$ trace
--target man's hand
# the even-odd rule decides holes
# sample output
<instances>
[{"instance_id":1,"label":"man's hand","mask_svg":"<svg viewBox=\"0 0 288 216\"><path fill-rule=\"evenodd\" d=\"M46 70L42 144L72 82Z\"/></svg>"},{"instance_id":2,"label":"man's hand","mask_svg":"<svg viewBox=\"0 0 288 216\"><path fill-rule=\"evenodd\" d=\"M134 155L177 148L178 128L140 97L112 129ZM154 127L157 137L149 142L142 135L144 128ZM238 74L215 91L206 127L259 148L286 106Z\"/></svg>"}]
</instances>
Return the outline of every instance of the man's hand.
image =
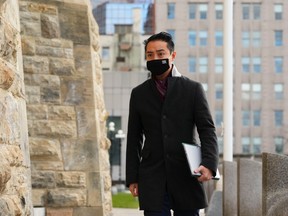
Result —
<instances>
[{"instance_id":1,"label":"man's hand","mask_svg":"<svg viewBox=\"0 0 288 216\"><path fill-rule=\"evenodd\" d=\"M197 173L201 173L201 176L198 177L198 181L201 182L208 181L212 179L212 172L211 170L207 168L202 165L199 166L201 167L199 167L193 172Z\"/></svg>"},{"instance_id":2,"label":"man's hand","mask_svg":"<svg viewBox=\"0 0 288 216\"><path fill-rule=\"evenodd\" d=\"M134 183L129 185L129 189L133 197L139 196L138 195L138 183Z\"/></svg>"}]
</instances>

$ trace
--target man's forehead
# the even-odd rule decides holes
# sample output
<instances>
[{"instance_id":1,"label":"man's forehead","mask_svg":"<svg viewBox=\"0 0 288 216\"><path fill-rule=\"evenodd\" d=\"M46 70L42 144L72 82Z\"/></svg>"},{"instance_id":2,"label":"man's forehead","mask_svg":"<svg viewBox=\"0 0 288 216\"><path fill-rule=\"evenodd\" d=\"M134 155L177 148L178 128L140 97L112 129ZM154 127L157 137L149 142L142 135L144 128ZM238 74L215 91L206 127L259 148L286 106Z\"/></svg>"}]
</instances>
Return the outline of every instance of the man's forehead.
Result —
<instances>
[{"instance_id":1,"label":"man's forehead","mask_svg":"<svg viewBox=\"0 0 288 216\"><path fill-rule=\"evenodd\" d=\"M150 42L149 42L146 49L147 49L147 52L155 52L166 51L168 50L167 45L167 43L163 41L152 41Z\"/></svg>"}]
</instances>

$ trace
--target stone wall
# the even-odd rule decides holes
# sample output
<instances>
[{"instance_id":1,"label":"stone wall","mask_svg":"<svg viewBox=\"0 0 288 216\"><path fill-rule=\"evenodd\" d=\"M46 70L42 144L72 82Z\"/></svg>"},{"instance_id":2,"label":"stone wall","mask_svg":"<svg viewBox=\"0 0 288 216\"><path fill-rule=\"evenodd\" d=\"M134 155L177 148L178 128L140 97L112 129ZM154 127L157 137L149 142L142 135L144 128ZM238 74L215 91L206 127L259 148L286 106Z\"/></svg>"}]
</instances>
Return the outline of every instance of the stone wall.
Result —
<instances>
[{"instance_id":1,"label":"stone wall","mask_svg":"<svg viewBox=\"0 0 288 216\"><path fill-rule=\"evenodd\" d=\"M0 0L0 141L1 166L0 171L0 215L33 215L31 199L34 206L46 208L46 215L106 215L111 215L111 182L109 170L108 148L110 144L106 136L105 122L107 117L103 97L102 77L99 54L98 36L98 28L92 16L88 1L72 0L32 0L28 1ZM29 133L30 153L29 155L28 135ZM31 180L32 175L32 198L31 197Z\"/></svg>"},{"instance_id":2,"label":"stone wall","mask_svg":"<svg viewBox=\"0 0 288 216\"><path fill-rule=\"evenodd\" d=\"M31 189L30 168L30 163L28 139L27 125L26 106L24 92L22 57L20 32L19 13L18 2L14 0L1 0L0 3L0 216L32 215Z\"/></svg>"}]
</instances>

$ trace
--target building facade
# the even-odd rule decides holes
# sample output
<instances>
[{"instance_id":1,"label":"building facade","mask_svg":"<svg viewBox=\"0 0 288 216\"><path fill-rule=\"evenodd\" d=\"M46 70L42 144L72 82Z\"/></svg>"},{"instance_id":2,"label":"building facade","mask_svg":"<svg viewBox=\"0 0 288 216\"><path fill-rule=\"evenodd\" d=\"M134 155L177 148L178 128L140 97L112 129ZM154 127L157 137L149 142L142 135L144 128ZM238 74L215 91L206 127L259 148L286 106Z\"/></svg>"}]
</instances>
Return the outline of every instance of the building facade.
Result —
<instances>
[{"instance_id":1,"label":"building facade","mask_svg":"<svg viewBox=\"0 0 288 216\"><path fill-rule=\"evenodd\" d=\"M234 27L233 31L234 55L234 83L233 120L234 124L233 143L234 154L255 155L265 152L288 153L288 101L288 81L287 77L288 55L288 27L287 23L288 19L284 12L288 9L288 1L264 0L252 1L234 0ZM224 41L223 34L223 10L224 6L222 1L203 0L199 1L187 0L183 1L155 0L155 32L166 31L172 34L175 40L177 55L175 63L182 74L202 83L207 93L208 98L216 124L219 141L220 152L223 152L222 130L223 110L223 45Z\"/></svg>"}]
</instances>

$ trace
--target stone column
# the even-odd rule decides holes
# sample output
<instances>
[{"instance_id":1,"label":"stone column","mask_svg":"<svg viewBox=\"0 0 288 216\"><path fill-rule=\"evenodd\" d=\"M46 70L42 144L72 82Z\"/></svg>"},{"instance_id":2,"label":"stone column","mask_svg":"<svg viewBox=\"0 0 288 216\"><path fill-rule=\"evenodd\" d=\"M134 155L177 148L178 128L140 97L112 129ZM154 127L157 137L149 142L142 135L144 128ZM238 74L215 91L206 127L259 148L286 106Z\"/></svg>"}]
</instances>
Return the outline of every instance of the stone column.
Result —
<instances>
[{"instance_id":1,"label":"stone column","mask_svg":"<svg viewBox=\"0 0 288 216\"><path fill-rule=\"evenodd\" d=\"M110 144L106 136L105 120L107 116L103 98L102 75L100 62L98 26L93 18L90 6L87 1L81 0L19 0L23 54L25 85L27 92L27 107L32 173L33 205L45 207L47 215L64 215L107 216L112 214L111 190L111 181L109 171L108 149Z\"/></svg>"},{"instance_id":2,"label":"stone column","mask_svg":"<svg viewBox=\"0 0 288 216\"><path fill-rule=\"evenodd\" d=\"M18 1L10 0L1 0L0 3L0 159L0 215L10 216L19 215L33 215L31 197L30 161L28 140L27 123L25 95L23 77L23 70L20 31L19 12Z\"/></svg>"}]
</instances>

